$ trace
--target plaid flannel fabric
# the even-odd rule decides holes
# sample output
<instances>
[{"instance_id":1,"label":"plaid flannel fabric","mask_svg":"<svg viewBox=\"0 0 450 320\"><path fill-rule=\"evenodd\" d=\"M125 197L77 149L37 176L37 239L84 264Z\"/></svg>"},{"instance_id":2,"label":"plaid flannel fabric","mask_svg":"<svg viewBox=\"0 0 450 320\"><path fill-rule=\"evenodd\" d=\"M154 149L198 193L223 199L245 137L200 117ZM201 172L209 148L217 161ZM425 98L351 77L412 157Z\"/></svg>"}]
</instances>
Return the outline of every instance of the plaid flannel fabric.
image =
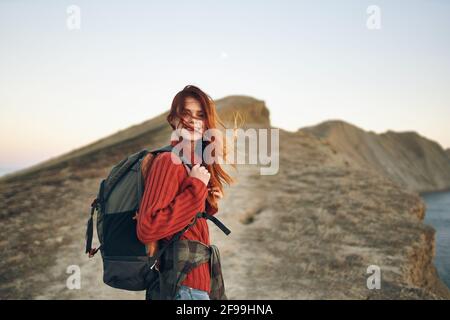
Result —
<instances>
[{"instance_id":1,"label":"plaid flannel fabric","mask_svg":"<svg viewBox=\"0 0 450 320\"><path fill-rule=\"evenodd\" d=\"M159 288L147 293L147 299L158 300L173 300L176 293L189 272L194 268L201 264L209 261L210 265L211 279L211 285L210 300L227 300L222 273L220 261L220 254L218 248L214 245L208 246L198 241L188 240L179 240L171 244L166 250L160 259L159 278Z\"/></svg>"}]
</instances>

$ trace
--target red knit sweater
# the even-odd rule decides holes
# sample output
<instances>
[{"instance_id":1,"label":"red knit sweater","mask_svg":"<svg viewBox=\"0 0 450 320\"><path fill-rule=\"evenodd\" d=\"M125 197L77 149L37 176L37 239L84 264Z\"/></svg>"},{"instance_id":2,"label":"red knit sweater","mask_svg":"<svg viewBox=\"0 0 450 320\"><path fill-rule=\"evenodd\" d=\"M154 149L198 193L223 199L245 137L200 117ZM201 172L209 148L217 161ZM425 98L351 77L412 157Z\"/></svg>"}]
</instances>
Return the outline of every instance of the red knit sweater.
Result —
<instances>
[{"instance_id":1,"label":"red knit sweater","mask_svg":"<svg viewBox=\"0 0 450 320\"><path fill-rule=\"evenodd\" d=\"M187 170L183 164L173 164L170 151L158 155L154 160L146 179L144 191L139 211L139 217L137 225L137 235L142 244L161 239L170 240L173 234L181 230L192 221L193 217L199 212L205 211L212 215L218 212L209 206L206 201L207 195L207 188L201 180L188 176ZM210 267L208 261L193 269L181 284L210 293ZM207 221L203 219L198 219L195 225L189 228L180 238L199 241L210 246L209 231Z\"/></svg>"}]
</instances>

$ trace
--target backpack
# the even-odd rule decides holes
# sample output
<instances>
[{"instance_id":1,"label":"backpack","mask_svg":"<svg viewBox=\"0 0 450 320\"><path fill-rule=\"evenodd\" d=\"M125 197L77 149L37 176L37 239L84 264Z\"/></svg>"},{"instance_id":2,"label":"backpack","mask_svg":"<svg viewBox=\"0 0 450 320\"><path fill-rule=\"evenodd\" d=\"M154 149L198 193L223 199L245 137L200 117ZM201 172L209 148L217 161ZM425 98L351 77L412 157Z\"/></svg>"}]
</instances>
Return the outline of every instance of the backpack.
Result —
<instances>
[{"instance_id":1,"label":"backpack","mask_svg":"<svg viewBox=\"0 0 450 320\"><path fill-rule=\"evenodd\" d=\"M157 289L156 285L159 281L159 271L155 266L158 260L169 245L180 238L183 233L190 227L195 224L198 218L209 219L219 227L227 236L231 231L216 218L204 212L197 213L192 222L180 231L176 233L164 247L158 249L157 253L151 257L147 255L146 246L137 238L135 217L139 208L145 185L145 176L148 171L152 161L159 153L172 151L173 146L169 145L153 151L144 149L123 159L112 168L107 178L101 181L97 195L91 205L90 217L87 223L86 236L86 252L91 258L100 250L103 262L103 282L114 288L135 291L145 290L149 288ZM93 230L93 217L97 210L97 219L96 223L98 238L101 245L97 248L92 248ZM193 167L181 158L184 164L190 168Z\"/></svg>"}]
</instances>

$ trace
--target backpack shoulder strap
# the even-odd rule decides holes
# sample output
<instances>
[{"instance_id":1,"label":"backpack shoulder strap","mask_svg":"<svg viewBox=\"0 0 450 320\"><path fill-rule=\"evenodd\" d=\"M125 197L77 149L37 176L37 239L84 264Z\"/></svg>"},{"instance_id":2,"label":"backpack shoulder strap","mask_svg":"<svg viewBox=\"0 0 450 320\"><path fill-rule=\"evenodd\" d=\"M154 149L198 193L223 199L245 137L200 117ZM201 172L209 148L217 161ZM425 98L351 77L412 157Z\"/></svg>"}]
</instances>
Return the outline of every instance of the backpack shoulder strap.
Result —
<instances>
[{"instance_id":1,"label":"backpack shoulder strap","mask_svg":"<svg viewBox=\"0 0 450 320\"><path fill-rule=\"evenodd\" d=\"M161 148L151 151L150 152L155 156L161 153L166 152L172 152L173 148L173 146L172 145L168 145ZM190 169L192 169L192 164L189 163L184 157L180 157L181 160L183 164L187 166Z\"/></svg>"},{"instance_id":2,"label":"backpack shoulder strap","mask_svg":"<svg viewBox=\"0 0 450 320\"><path fill-rule=\"evenodd\" d=\"M167 145L163 147L161 147L161 148L150 151L152 153L155 155L156 155L163 152L171 152L173 148L173 146L171 145Z\"/></svg>"}]
</instances>

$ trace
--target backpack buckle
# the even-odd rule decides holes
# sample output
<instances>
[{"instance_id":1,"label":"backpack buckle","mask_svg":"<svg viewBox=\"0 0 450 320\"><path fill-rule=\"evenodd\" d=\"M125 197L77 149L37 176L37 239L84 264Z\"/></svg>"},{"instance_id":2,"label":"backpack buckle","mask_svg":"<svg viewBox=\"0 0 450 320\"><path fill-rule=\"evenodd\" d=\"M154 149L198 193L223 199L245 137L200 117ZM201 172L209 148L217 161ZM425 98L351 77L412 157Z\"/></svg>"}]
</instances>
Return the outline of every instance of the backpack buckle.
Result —
<instances>
[{"instance_id":1,"label":"backpack buckle","mask_svg":"<svg viewBox=\"0 0 450 320\"><path fill-rule=\"evenodd\" d=\"M91 248L88 253L88 257L90 258L94 257L94 255L98 252L99 248Z\"/></svg>"},{"instance_id":2,"label":"backpack buckle","mask_svg":"<svg viewBox=\"0 0 450 320\"><path fill-rule=\"evenodd\" d=\"M155 260L151 267L150 268L152 271L155 267L155 270L159 271L159 268L157 264L158 263L158 259L155 259Z\"/></svg>"},{"instance_id":3,"label":"backpack buckle","mask_svg":"<svg viewBox=\"0 0 450 320\"><path fill-rule=\"evenodd\" d=\"M95 198L91 204L91 207L97 207L98 202L98 198Z\"/></svg>"}]
</instances>

